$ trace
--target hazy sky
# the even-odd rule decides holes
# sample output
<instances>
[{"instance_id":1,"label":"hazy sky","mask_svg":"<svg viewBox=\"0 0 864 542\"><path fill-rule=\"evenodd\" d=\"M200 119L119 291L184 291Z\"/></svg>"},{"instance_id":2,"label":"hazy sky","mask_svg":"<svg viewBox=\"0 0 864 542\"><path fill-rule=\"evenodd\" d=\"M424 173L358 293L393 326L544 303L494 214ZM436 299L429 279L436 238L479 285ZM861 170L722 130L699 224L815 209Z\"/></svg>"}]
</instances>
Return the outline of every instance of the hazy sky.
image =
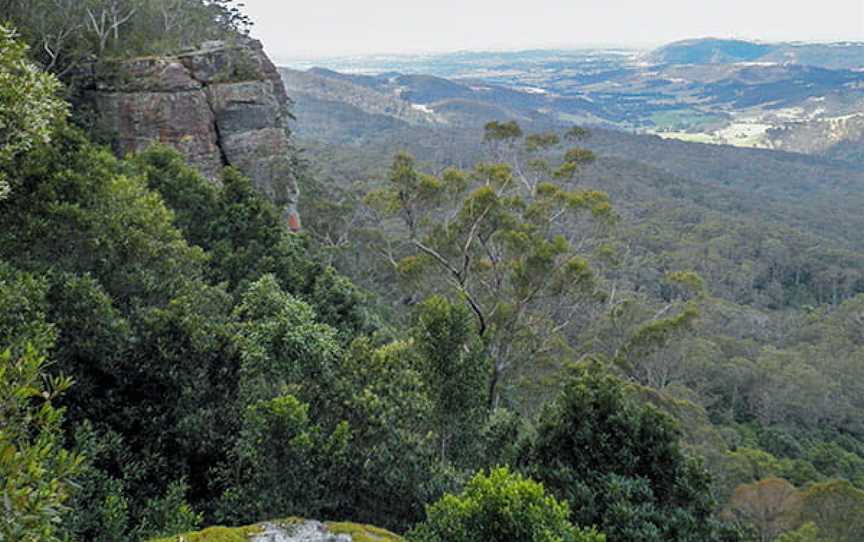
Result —
<instances>
[{"instance_id":1,"label":"hazy sky","mask_svg":"<svg viewBox=\"0 0 864 542\"><path fill-rule=\"evenodd\" d=\"M615 45L651 45L691 37L737 37L769 40L864 40L864 0L423 0L245 0L246 10L256 22L253 32L276 58L348 54L386 53L483 49L513 49L550 46L555 47L604 44Z\"/></svg>"}]
</instances>

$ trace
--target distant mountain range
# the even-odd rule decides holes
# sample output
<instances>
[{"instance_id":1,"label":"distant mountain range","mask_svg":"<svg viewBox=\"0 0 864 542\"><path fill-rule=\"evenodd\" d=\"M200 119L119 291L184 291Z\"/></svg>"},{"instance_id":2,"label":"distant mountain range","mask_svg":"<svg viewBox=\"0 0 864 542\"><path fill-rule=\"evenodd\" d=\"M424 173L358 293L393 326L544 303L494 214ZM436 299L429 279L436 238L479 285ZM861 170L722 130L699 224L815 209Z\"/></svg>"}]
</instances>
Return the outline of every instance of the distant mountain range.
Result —
<instances>
[{"instance_id":1,"label":"distant mountain range","mask_svg":"<svg viewBox=\"0 0 864 542\"><path fill-rule=\"evenodd\" d=\"M353 110L375 117L371 125L366 120L355 128L392 123L469 126L493 120L510 119L543 125L581 124L701 142L795 151L854 161L864 160L860 147L864 145L864 43L809 44L805 43L768 44L736 40L700 39L673 43L652 51L614 50L479 52L416 56L331 59L326 68L283 69L284 80L301 109L312 110L318 105L339 111L348 122Z\"/></svg>"},{"instance_id":2,"label":"distant mountain range","mask_svg":"<svg viewBox=\"0 0 864 542\"><path fill-rule=\"evenodd\" d=\"M651 52L647 58L652 62L660 64L726 64L744 62L779 63L789 63L835 69L864 69L864 42L810 43L798 42L776 43L765 43L726 39L706 38L675 42Z\"/></svg>"}]
</instances>

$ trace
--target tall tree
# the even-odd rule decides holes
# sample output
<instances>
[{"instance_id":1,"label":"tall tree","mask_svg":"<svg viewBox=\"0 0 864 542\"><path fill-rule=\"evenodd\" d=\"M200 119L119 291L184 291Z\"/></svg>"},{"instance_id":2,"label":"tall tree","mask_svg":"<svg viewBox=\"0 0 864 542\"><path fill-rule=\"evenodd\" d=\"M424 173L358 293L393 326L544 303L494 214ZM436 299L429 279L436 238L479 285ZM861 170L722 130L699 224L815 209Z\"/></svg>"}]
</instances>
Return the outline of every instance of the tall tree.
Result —
<instances>
[{"instance_id":1,"label":"tall tree","mask_svg":"<svg viewBox=\"0 0 864 542\"><path fill-rule=\"evenodd\" d=\"M594 278L586 260L579 255L577 240L585 233L572 225L585 216L602 223L613 218L607 195L599 191L567 189L585 158L571 148L555 168L547 160L535 159L530 166L540 176L532 177L508 164L481 164L472 172L448 170L438 177L420 173L412 157L401 153L393 160L389 186L367 196L367 201L386 215L397 218L402 226L398 234L379 248L413 291L448 293L460 297L473 312L480 335L486 343L493 363L489 384L490 403L498 405L501 395L501 386L506 377L528 370L528 364L563 349L563 333L587 320L587 308L597 300ZM513 145L521 132L516 125L504 127L495 123L487 127L487 137ZM536 142L529 139L527 145L552 145L553 138Z\"/></svg>"},{"instance_id":2,"label":"tall tree","mask_svg":"<svg viewBox=\"0 0 864 542\"><path fill-rule=\"evenodd\" d=\"M749 484L743 484L737 488L728 505L728 513L754 529L760 542L772 542L778 535L794 526L801 500L800 496L794 486L784 479L776 478L769 478Z\"/></svg>"},{"instance_id":3,"label":"tall tree","mask_svg":"<svg viewBox=\"0 0 864 542\"><path fill-rule=\"evenodd\" d=\"M476 333L470 311L464 304L454 304L442 297L435 296L421 305L414 330L415 344L422 361L423 373L427 382L433 408L432 417L439 444L439 460L444 462L468 455L466 449L475 438L488 412L485 390L489 369L481 343Z\"/></svg>"},{"instance_id":4,"label":"tall tree","mask_svg":"<svg viewBox=\"0 0 864 542\"><path fill-rule=\"evenodd\" d=\"M864 491L856 488L846 480L835 480L814 484L802 491L801 496L801 520L812 522L818 526L821 534L827 539L838 542L850 542L864 538Z\"/></svg>"}]
</instances>

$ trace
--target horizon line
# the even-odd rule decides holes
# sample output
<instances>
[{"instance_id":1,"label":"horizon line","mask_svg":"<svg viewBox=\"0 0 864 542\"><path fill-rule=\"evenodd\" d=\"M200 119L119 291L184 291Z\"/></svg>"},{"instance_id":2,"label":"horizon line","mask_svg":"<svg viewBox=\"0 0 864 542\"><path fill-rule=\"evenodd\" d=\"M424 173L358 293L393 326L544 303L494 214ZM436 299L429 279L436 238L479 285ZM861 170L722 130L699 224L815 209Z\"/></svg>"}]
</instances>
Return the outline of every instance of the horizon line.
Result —
<instances>
[{"instance_id":1,"label":"horizon line","mask_svg":"<svg viewBox=\"0 0 864 542\"><path fill-rule=\"evenodd\" d=\"M434 48L394 51L340 52L315 53L310 51L280 52L274 50L271 54L280 61L290 60L297 61L328 60L351 58L435 56L440 56L464 53L513 53L547 51L622 50L637 52L650 50L678 43L691 41L712 40L739 41L769 45L811 45L854 44L864 46L864 39L845 39L841 38L825 39L800 39L770 40L737 36L705 36L665 41L619 43L613 42L592 42L561 44L539 44L535 46L486 46L475 48ZM268 44L264 43L266 49Z\"/></svg>"}]
</instances>

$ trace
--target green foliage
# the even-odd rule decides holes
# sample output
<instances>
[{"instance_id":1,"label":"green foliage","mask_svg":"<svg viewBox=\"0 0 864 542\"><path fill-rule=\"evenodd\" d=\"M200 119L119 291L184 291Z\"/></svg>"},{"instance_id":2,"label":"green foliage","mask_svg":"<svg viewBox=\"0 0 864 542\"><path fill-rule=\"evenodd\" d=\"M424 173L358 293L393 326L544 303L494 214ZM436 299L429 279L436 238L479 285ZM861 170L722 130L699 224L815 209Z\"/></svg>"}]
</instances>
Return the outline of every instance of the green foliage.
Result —
<instances>
[{"instance_id":1,"label":"green foliage","mask_svg":"<svg viewBox=\"0 0 864 542\"><path fill-rule=\"evenodd\" d=\"M0 251L24 269L54 270L80 274L91 273L120 307L128 307L137 303L155 303L163 300L183 282L199 275L204 255L200 250L190 247L171 223L173 216L157 194L149 191L139 178L123 175L119 162L104 150L96 149L78 134L67 129L63 134L58 134L58 144L35 150L22 159L16 173L19 194L7 201L0 221L4 228L14 228L17 235L4 237L0 242Z\"/></svg>"},{"instance_id":2,"label":"green foliage","mask_svg":"<svg viewBox=\"0 0 864 542\"><path fill-rule=\"evenodd\" d=\"M340 424L331 434L324 434L319 426L313 424L309 418L309 407L290 395L284 395L267 400L260 400L248 406L245 412L241 432L224 468L224 476L229 485L221 499L219 517L235 522L289 515L316 517L340 509L341 495L334 490L342 473L350 432L348 424Z\"/></svg>"},{"instance_id":3,"label":"green foliage","mask_svg":"<svg viewBox=\"0 0 864 542\"><path fill-rule=\"evenodd\" d=\"M565 154L562 165L555 171L555 177L564 180L571 180L580 167L593 163L597 158L591 150L575 147L568 150Z\"/></svg>"},{"instance_id":4,"label":"green foliage","mask_svg":"<svg viewBox=\"0 0 864 542\"><path fill-rule=\"evenodd\" d=\"M698 317L699 313L695 304L689 303L679 313L668 317L654 319L638 328L616 354L615 362L620 365L633 371L637 370L634 366L641 358L645 358L651 352L663 348L676 338L680 337L683 332L692 328L694 320Z\"/></svg>"},{"instance_id":5,"label":"green foliage","mask_svg":"<svg viewBox=\"0 0 864 542\"><path fill-rule=\"evenodd\" d=\"M369 332L374 329L374 316L369 314L365 309L368 297L346 277L338 273L333 267L327 266L322 272L316 275L309 298L312 305L316 307L318 319L322 322L335 327L345 339Z\"/></svg>"},{"instance_id":6,"label":"green foliage","mask_svg":"<svg viewBox=\"0 0 864 542\"><path fill-rule=\"evenodd\" d=\"M0 489L3 511L0 521L0 540L28 542L51 542L60 540L61 524L65 504L73 487L72 481L81 466L81 457L63 448L63 438L61 428L63 409L56 406L55 400L71 386L72 382L69 378L46 376L46 359L29 347L22 353L14 355L8 349L0 355Z\"/></svg>"},{"instance_id":7,"label":"green foliage","mask_svg":"<svg viewBox=\"0 0 864 542\"><path fill-rule=\"evenodd\" d=\"M534 152L554 147L560 143L560 137L555 133L549 132L551 133L545 133L531 134L525 137L525 141L526 149L532 152Z\"/></svg>"},{"instance_id":8,"label":"green foliage","mask_svg":"<svg viewBox=\"0 0 864 542\"><path fill-rule=\"evenodd\" d=\"M493 121L485 125L485 141L491 141L512 140L520 138L524 135L521 128L515 121L503 122ZM532 143L537 142L537 137L531 139Z\"/></svg>"},{"instance_id":9,"label":"green foliage","mask_svg":"<svg viewBox=\"0 0 864 542\"><path fill-rule=\"evenodd\" d=\"M726 454L730 461L726 468L727 473L739 483L746 483L770 477L778 477L786 479L797 485L803 485L808 482L820 480L822 476L811 463L801 459L778 458L763 450L744 447L740 447Z\"/></svg>"},{"instance_id":10,"label":"green foliage","mask_svg":"<svg viewBox=\"0 0 864 542\"><path fill-rule=\"evenodd\" d=\"M415 533L422 540L597 540L567 523L602 528L610 540L735 540L737 535L717 523L707 473L680 450L682 435L721 473L717 490L742 509L765 511L764 487L792 496L804 526L789 539L858 540L859 492L864 483L864 426L861 422L864 341L860 255L823 239L747 217L748 198L638 169L636 182L625 186L614 174L625 160L598 157L585 129L525 134L516 122L489 123L484 139L496 162L427 175L407 153L393 159L387 186L360 200L361 184L314 208L325 210L313 235L288 233L281 212L235 170L226 170L222 185L210 184L172 151L158 147L120 161L62 124L63 108L52 102L57 83L26 64L24 49L4 30L0 74L31 82L0 91L0 137L19 143L0 145L0 169L14 189L0 205L0 343L9 348L0 390L32 379L28 400L11 393L23 420L50 419L23 432L20 423L16 439L48 466L15 487L18 494L54 502L9 538L62 538L104 542L179 533L211 520L252 521L288 514L359 519L405 531L445 492ZM101 60L171 50L243 32L244 18L229 3L192 0L122 0L110 16L86 23L58 43L57 32L110 5L107 1L41 0L0 0L48 70L63 74L94 52ZM687 424L683 432L664 414L641 406L620 381L593 371L562 379L564 359L593 354L640 383L638 399L660 405ZM543 486L499 469L469 481L475 470L501 465L517 467L542 482L570 508L543 494ZM374 315L371 298L326 262L337 262L383 294ZM76 379L75 390L59 399L66 410L62 426L52 390L66 387L60 372ZM533 428L528 412L561 387L564 391ZM574 188L586 173L617 196L614 213L607 192ZM26 361L34 348L56 360L51 367ZM245 529L204 531L214 539L245 536ZM228 62L224 77L241 76L245 65ZM805 489L763 483L778 475ZM78 489L67 499L71 471ZM31 122L2 115L35 114Z\"/></svg>"},{"instance_id":11,"label":"green foliage","mask_svg":"<svg viewBox=\"0 0 864 542\"><path fill-rule=\"evenodd\" d=\"M266 275L251 285L234 312L235 319L242 321L234 338L241 360L239 379L240 400L246 402L276 397L286 389L298 389L303 399L312 403L318 408L322 408L330 398L339 351L339 345L333 328L317 322L312 307L281 290L273 275Z\"/></svg>"},{"instance_id":12,"label":"green foliage","mask_svg":"<svg viewBox=\"0 0 864 542\"><path fill-rule=\"evenodd\" d=\"M864 535L864 491L854 488L848 481L831 481L811 485L802 491L800 519L806 522L812 522L818 527L821 534L826 539L838 542L851 542L855 540L861 540Z\"/></svg>"},{"instance_id":13,"label":"green foliage","mask_svg":"<svg viewBox=\"0 0 864 542\"><path fill-rule=\"evenodd\" d=\"M133 158L134 170L142 172L150 188L158 192L175 215L175 223L183 232L189 243L203 248L209 253L208 278L215 282L227 282L232 292L239 293L266 274L272 274L284 289L302 297L315 306L320 320L337 328L344 339L362 331L369 331L374 320L363 308L367 301L361 291L333 269L318 262L310 252L310 246L305 238L288 233L280 209L255 190L250 181L234 169L225 170L221 187L215 186L185 162L177 152L161 146L154 146Z\"/></svg>"},{"instance_id":14,"label":"green foliage","mask_svg":"<svg viewBox=\"0 0 864 542\"><path fill-rule=\"evenodd\" d=\"M431 400L434 407L431 414L432 422L440 442L440 457L443 462L452 457L465 456L466 449L475 438L485 417L488 400L486 396L489 368L481 343L474 330L474 322L468 308L463 304L453 304L441 297L432 297L423 303L419 310L415 330L415 344L421 358Z\"/></svg>"},{"instance_id":15,"label":"green foliage","mask_svg":"<svg viewBox=\"0 0 864 542\"><path fill-rule=\"evenodd\" d=\"M157 148L123 163L68 129L61 129L54 143L21 155L14 179L17 187L0 212L4 235L0 236L0 279L0 305L4 309L0 334L17 353L29 341L47 348L56 342L57 365L78 381L80 393L66 395L68 434L89 426L80 448L91 457L80 475L81 492L72 502L78 510L64 519L64 531L77 538L101 541L135 538L142 528L151 533L190 528L197 516L179 504L177 488L166 487L170 480L186 479L188 504L212 516L218 504L211 475L232 454L244 424L242 413L248 405L283 394L283 385L306 385L299 393L332 415L333 379L340 343L366 324L358 291L332 271L318 273L319 266L306 255L301 240L287 233L276 210L236 172L227 172L224 187L214 188L177 159L177 154ZM328 320L342 327L343 338L332 328L316 321L313 308L281 289L280 282L324 307Z\"/></svg>"},{"instance_id":16,"label":"green foliage","mask_svg":"<svg viewBox=\"0 0 864 542\"><path fill-rule=\"evenodd\" d=\"M367 339L358 338L342 360L338 382L344 396L343 417L349 424L352 434L349 470L351 483L343 490L350 503L343 510L350 510L348 517L402 531L421 518L424 504L450 486L451 474L436 467L435 435L427 430L432 407L416 354L406 343L392 343L375 349Z\"/></svg>"},{"instance_id":17,"label":"green foliage","mask_svg":"<svg viewBox=\"0 0 864 542\"><path fill-rule=\"evenodd\" d=\"M77 68L94 58L102 60L140 55L175 53L180 50L198 46L208 40L239 38L247 32L251 21L241 10L242 5L232 0L4 0L0 5L5 17L17 25L31 47L35 56L48 70L61 76L74 75Z\"/></svg>"},{"instance_id":18,"label":"green foliage","mask_svg":"<svg viewBox=\"0 0 864 542\"><path fill-rule=\"evenodd\" d=\"M51 147L36 149L21 159L17 174L18 187L1 215L5 230L17 232L0 240L0 252L18 267L40 273L49 284L46 314L58 329L57 358L81 385L81 393L68 395L69 419L77 423L89 419L99 422L99 433L120 435L121 458L96 466L106 477L92 475L94 495L102 495L94 509L104 506L114 520L102 522L106 530L132 529L148 499L161 495L168 480L186 477L200 491L204 472L215 464L214 448L218 450L228 427L223 422L218 439L206 429L218 426L224 413L213 400L225 392L227 368L232 362L225 326L230 306L224 293L203 284L205 255L201 249L190 247L172 223L174 216L159 197L115 158L84 141L79 134L65 129ZM79 527L94 538L110 539L110 535L89 530L101 520L94 519ZM125 498L129 512L128 521L122 519ZM122 486L112 483L112 479L123 480Z\"/></svg>"},{"instance_id":19,"label":"green foliage","mask_svg":"<svg viewBox=\"0 0 864 542\"><path fill-rule=\"evenodd\" d=\"M273 273L286 288L304 283L306 258L302 255L303 245L297 238L287 233L280 213L274 205L256 192L250 181L234 169L227 169L223 177L223 186L215 215L211 216L209 240L203 245L213 254L214 266L214 279L218 281L228 281L231 287L241 289L265 273Z\"/></svg>"},{"instance_id":20,"label":"green foliage","mask_svg":"<svg viewBox=\"0 0 864 542\"><path fill-rule=\"evenodd\" d=\"M185 500L185 495L188 488L184 482L174 482L169 485L166 493L163 497L151 499L147 502L137 533L138 538L143 539L159 536L168 536L189 531L198 527L202 521L202 515L194 512Z\"/></svg>"},{"instance_id":21,"label":"green foliage","mask_svg":"<svg viewBox=\"0 0 864 542\"><path fill-rule=\"evenodd\" d=\"M573 125L565 134L565 138L571 140L582 140L586 139L590 136L590 132L588 129L578 126Z\"/></svg>"},{"instance_id":22,"label":"green foliage","mask_svg":"<svg viewBox=\"0 0 864 542\"><path fill-rule=\"evenodd\" d=\"M125 365L124 358L132 340L133 326L128 317L118 310L111 297L91 274L59 273L53 274L47 300L49 307L48 317L58 331L57 346L55 355L58 365L76 380L76 392L65 397L64 401L70 408L69 421L76 423L81 421L81 412L86 411L99 419L104 419L112 414L100 410L96 404L103 396L99 389L110 381L110 375Z\"/></svg>"},{"instance_id":23,"label":"green foliage","mask_svg":"<svg viewBox=\"0 0 864 542\"><path fill-rule=\"evenodd\" d=\"M535 439L525 448L520 463L527 474L544 483L552 493L570 503L574 523L587 526L596 525L612 540L664 540L715 539L718 535L716 521L712 519L713 501L710 490L710 479L700 464L682 453L679 443L679 431L672 419L651 407L638 405L627 394L623 382L595 368L581 370L567 383L561 395L541 416Z\"/></svg>"},{"instance_id":24,"label":"green foliage","mask_svg":"<svg viewBox=\"0 0 864 542\"><path fill-rule=\"evenodd\" d=\"M493 542L523 541L528 542L603 542L605 537L593 530L579 530L569 522L567 505L546 494L542 485L502 468L493 470L488 474L480 473L471 480L460 495L447 495L427 508L427 519L409 533L408 539L418 542L470 542L478 540Z\"/></svg>"},{"instance_id":25,"label":"green foliage","mask_svg":"<svg viewBox=\"0 0 864 542\"><path fill-rule=\"evenodd\" d=\"M126 537L132 520L123 480L112 477L103 467L111 462L114 457L123 453L122 438L116 433L100 434L88 420L76 428L74 438L76 451L83 456L85 460L75 480L77 487L69 503L70 510L63 516L62 529L71 540L89 540L95 542L109 542Z\"/></svg>"},{"instance_id":26,"label":"green foliage","mask_svg":"<svg viewBox=\"0 0 864 542\"><path fill-rule=\"evenodd\" d=\"M164 202L174 213L174 225L183 232L185 237L191 244L207 248L212 243L210 222L204 218L216 216L225 208L220 208L220 189L187 164L179 153L165 146L154 144L144 151L135 155L131 158L135 171L142 175L150 189L160 194ZM237 182L237 175L231 175L230 182Z\"/></svg>"},{"instance_id":27,"label":"green foliage","mask_svg":"<svg viewBox=\"0 0 864 542\"><path fill-rule=\"evenodd\" d=\"M489 466L513 466L517 464L522 440L531 427L530 422L516 412L499 407L491 412L480 430L479 437L479 444L482 451L482 464Z\"/></svg>"},{"instance_id":28,"label":"green foliage","mask_svg":"<svg viewBox=\"0 0 864 542\"><path fill-rule=\"evenodd\" d=\"M52 76L42 72L27 59L27 48L17 37L14 30L0 24L0 200L7 196L9 187L6 171L15 157L30 150L35 146L49 142L55 127L67 114L67 105L57 97L59 82Z\"/></svg>"},{"instance_id":29,"label":"green foliage","mask_svg":"<svg viewBox=\"0 0 864 542\"><path fill-rule=\"evenodd\" d=\"M784 533L775 539L778 542L827 542L825 538L821 538L819 529L811 522L807 522L798 529Z\"/></svg>"},{"instance_id":30,"label":"green foliage","mask_svg":"<svg viewBox=\"0 0 864 542\"><path fill-rule=\"evenodd\" d=\"M8 264L0 260L0 342L15 356L20 356L30 348L45 352L55 344L56 330L47 320L47 283L30 274L17 271Z\"/></svg>"},{"instance_id":31,"label":"green foliage","mask_svg":"<svg viewBox=\"0 0 864 542\"><path fill-rule=\"evenodd\" d=\"M553 358L566 350L566 333L573 333L570 324L597 301L594 276L586 260L577 254L578 232L567 225L586 218L590 222L607 223L613 219L606 194L594 190L574 191L552 181L551 166L536 161L530 171L524 171L518 163L480 164L469 174L448 169L440 178L422 174L411 157L402 153L393 159L388 186L368 195L366 202L384 215L400 219L403 229L388 237L378 248L392 262L407 290L434 293L446 292L463 300L477 321L477 328L493 361L489 387L490 402L498 404L505 387L515 385L518 376L536 375L529 365L537 357ZM516 123L487 125L487 141L506 144L500 155L513 153L523 134ZM530 150L553 145L555 137L535 135L526 143Z\"/></svg>"}]
</instances>

